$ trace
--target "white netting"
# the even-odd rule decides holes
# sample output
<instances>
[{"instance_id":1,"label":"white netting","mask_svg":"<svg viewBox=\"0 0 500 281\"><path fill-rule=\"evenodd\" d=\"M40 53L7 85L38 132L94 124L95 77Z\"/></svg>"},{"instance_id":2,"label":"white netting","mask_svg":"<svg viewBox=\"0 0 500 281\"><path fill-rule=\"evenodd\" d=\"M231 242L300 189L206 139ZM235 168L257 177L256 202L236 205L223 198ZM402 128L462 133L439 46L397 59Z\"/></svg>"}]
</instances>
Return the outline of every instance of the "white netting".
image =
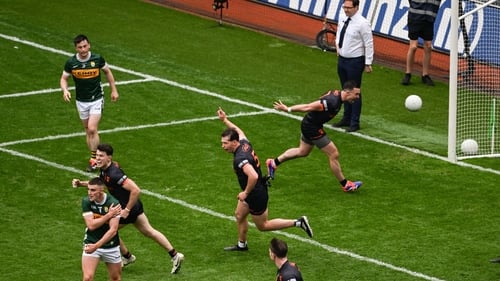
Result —
<instances>
[{"instance_id":1,"label":"white netting","mask_svg":"<svg viewBox=\"0 0 500 281\"><path fill-rule=\"evenodd\" d=\"M500 131L499 127L500 115L500 1L474 0L459 1L458 64L457 87L456 140L455 144L457 159L461 159L475 157L500 156ZM474 139L478 144L478 149L476 153L472 152L464 153L461 147L462 142L467 139Z\"/></svg>"}]
</instances>

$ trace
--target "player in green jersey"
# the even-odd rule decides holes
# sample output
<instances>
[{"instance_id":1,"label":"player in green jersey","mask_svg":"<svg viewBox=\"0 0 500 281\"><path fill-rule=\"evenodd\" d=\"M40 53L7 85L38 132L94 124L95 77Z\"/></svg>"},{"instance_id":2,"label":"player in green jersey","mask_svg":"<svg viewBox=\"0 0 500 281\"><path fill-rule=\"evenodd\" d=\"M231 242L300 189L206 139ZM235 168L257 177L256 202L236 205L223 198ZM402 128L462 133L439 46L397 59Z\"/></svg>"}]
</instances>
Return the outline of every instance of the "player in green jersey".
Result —
<instances>
[{"instance_id":1,"label":"player in green jersey","mask_svg":"<svg viewBox=\"0 0 500 281\"><path fill-rule=\"evenodd\" d=\"M117 102L119 95L115 84L115 80L111 70L103 57L90 51L91 46L88 38L84 35L79 35L74 38L74 45L77 53L69 58L66 63L60 79L60 86L63 92L63 98L66 102L70 102L72 97L68 87L68 83L69 77L73 77L76 95L76 104L79 115L86 132L86 139L87 145L91 153L91 157L87 169L90 172L96 170L95 161L95 154L100 141L98 133L98 127L102 114L104 103L104 96L101 81L101 69L105 75L111 89L111 102Z\"/></svg>"},{"instance_id":2,"label":"player in green jersey","mask_svg":"<svg viewBox=\"0 0 500 281\"><path fill-rule=\"evenodd\" d=\"M88 183L88 196L82 199L82 213L86 226L83 251L82 256L82 266L83 280L86 281L94 280L96 270L100 260L104 261L107 267L110 280L117 281L121 280L121 264L122 260L120 255L118 230L121 208L121 206L116 198L104 192L105 184L99 177L91 179Z\"/></svg>"}]
</instances>

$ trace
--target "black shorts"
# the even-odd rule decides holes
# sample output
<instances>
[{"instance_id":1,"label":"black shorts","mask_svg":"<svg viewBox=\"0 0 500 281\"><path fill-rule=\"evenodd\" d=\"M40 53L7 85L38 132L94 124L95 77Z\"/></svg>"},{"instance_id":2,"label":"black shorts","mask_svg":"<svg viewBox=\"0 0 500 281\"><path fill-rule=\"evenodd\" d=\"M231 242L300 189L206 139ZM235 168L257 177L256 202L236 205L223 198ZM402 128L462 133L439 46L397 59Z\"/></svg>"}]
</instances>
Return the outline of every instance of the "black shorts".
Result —
<instances>
[{"instance_id":1,"label":"black shorts","mask_svg":"<svg viewBox=\"0 0 500 281\"><path fill-rule=\"evenodd\" d=\"M253 215L258 215L256 216L263 214L267 209L268 199L268 194L267 187L261 187L263 188L254 189L248 196L245 200L249 207L249 212Z\"/></svg>"},{"instance_id":2,"label":"black shorts","mask_svg":"<svg viewBox=\"0 0 500 281\"><path fill-rule=\"evenodd\" d=\"M418 40L418 38L422 38L425 41L431 41L433 40L434 32L434 23L429 22L425 21L421 22L420 21L416 22L409 22L408 25L408 36L410 40Z\"/></svg>"},{"instance_id":3,"label":"black shorts","mask_svg":"<svg viewBox=\"0 0 500 281\"><path fill-rule=\"evenodd\" d=\"M144 213L144 211L142 203L139 199L136 204L134 206L130 211L129 216L126 218L120 218L120 220L119 224L134 224L137 219L137 217L143 213ZM125 208L123 205L122 208Z\"/></svg>"}]
</instances>

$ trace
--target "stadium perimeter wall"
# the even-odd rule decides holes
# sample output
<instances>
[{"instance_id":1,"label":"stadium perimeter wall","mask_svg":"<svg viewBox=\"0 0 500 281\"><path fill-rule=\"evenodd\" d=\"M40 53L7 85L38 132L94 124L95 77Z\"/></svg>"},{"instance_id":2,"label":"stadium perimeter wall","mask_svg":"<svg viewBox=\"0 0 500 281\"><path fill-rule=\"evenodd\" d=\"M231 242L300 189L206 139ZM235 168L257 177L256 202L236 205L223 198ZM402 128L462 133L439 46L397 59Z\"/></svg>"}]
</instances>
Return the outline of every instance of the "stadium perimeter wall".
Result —
<instances>
[{"instance_id":1,"label":"stadium perimeter wall","mask_svg":"<svg viewBox=\"0 0 500 281\"><path fill-rule=\"evenodd\" d=\"M323 28L323 17L325 10L325 0L300 1L300 2L316 3L317 5L308 9L293 4L299 1L267 0L229 0L229 7L222 9L222 24L233 24L277 36L306 45L315 45L316 34ZM375 59L376 63L395 68L404 72L408 47L408 41L403 38L400 32L392 35L379 33L374 30ZM144 1L172 8L214 20L214 24L219 24L220 10L214 11L212 7L214 0L146 0ZM449 56L446 50L437 48L433 55L430 73L434 78L444 81L448 81ZM367 6L360 6L360 11L375 24L385 19L398 20L400 25L405 7L399 8L393 11L385 10L385 15L373 13L369 4L379 5L378 1L367 0ZM326 12L329 21L335 22L338 17L340 0L333 0L327 3ZM416 55L414 70L416 75L420 75L423 51L419 50ZM402 0L390 0L398 3ZM378 20L378 16L383 18Z\"/></svg>"}]
</instances>

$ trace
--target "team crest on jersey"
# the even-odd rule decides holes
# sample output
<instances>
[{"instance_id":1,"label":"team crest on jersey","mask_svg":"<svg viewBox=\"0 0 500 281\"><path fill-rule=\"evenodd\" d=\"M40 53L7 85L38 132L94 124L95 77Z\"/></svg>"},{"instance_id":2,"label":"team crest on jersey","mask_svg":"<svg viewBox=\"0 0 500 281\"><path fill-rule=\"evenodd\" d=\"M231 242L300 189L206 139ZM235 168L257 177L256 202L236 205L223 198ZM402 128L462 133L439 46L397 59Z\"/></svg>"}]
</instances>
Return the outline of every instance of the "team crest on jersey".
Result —
<instances>
[{"instance_id":1,"label":"team crest on jersey","mask_svg":"<svg viewBox=\"0 0 500 281\"><path fill-rule=\"evenodd\" d=\"M90 63L91 67L95 67L95 65L96 65L94 61L91 61Z\"/></svg>"},{"instance_id":2,"label":"team crest on jersey","mask_svg":"<svg viewBox=\"0 0 500 281\"><path fill-rule=\"evenodd\" d=\"M242 146L242 150L245 152L251 151L250 150L250 145L248 143L244 143Z\"/></svg>"}]
</instances>

